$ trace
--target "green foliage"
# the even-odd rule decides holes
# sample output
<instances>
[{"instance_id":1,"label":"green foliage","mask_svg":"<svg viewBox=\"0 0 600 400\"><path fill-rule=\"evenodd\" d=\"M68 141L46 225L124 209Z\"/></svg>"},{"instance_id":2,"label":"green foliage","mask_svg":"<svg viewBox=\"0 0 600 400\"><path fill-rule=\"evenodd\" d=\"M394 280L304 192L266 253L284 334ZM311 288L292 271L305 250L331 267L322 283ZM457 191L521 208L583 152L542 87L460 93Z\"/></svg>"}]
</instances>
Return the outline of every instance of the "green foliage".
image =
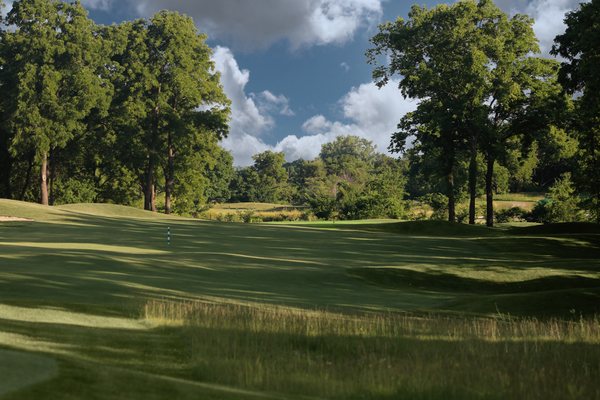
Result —
<instances>
[{"instance_id":1,"label":"green foliage","mask_svg":"<svg viewBox=\"0 0 600 400\"><path fill-rule=\"evenodd\" d=\"M495 211L495 218L496 222L501 223L518 222L522 222L526 220L528 216L528 212L519 207L511 207L511 208Z\"/></svg>"},{"instance_id":2,"label":"green foliage","mask_svg":"<svg viewBox=\"0 0 600 400\"><path fill-rule=\"evenodd\" d=\"M302 166L305 171L294 178L305 182L306 188L303 194L315 215L320 218L350 220L377 218L399 218L406 215L404 199L406 180L402 163L387 156L376 155L375 148L371 142L355 136L337 137L334 142L324 145L318 160Z\"/></svg>"},{"instance_id":3,"label":"green foliage","mask_svg":"<svg viewBox=\"0 0 600 400\"><path fill-rule=\"evenodd\" d=\"M406 203L404 201L405 193L406 177L401 163L396 160L383 156L379 158L371 179L365 184L364 197L369 198L370 207L366 208L365 218L379 218L384 217L398 219L405 217L407 213Z\"/></svg>"},{"instance_id":4,"label":"green foliage","mask_svg":"<svg viewBox=\"0 0 600 400\"><path fill-rule=\"evenodd\" d=\"M86 11L80 3L67 3L56 0L17 0L13 4L5 22L14 28L3 35L3 52L7 61L2 70L2 92L7 94L4 101L6 132L10 139L6 140L14 158L20 154L34 154L36 163L40 166L41 200L45 205L48 201L47 178L47 160L53 150L64 148L76 135L86 135L86 118L95 111L102 113L108 105L109 87L102 76L102 64L101 41L94 33L94 24L88 17Z\"/></svg>"},{"instance_id":5,"label":"green foliage","mask_svg":"<svg viewBox=\"0 0 600 400\"><path fill-rule=\"evenodd\" d=\"M506 152L504 156L505 171L507 172L507 184L501 193L505 193L509 191L520 192L529 189L533 186L534 175L540 163L539 158L538 142L533 142L530 147L512 149ZM495 169L503 167L501 165L497 165ZM496 193L500 192L497 189Z\"/></svg>"},{"instance_id":6,"label":"green foliage","mask_svg":"<svg viewBox=\"0 0 600 400\"><path fill-rule=\"evenodd\" d=\"M428 205L432 209L433 213L430 218L434 220L444 220L446 215L448 211L448 201L447 197L443 194L439 193L430 193L420 198L420 201Z\"/></svg>"},{"instance_id":7,"label":"green foliage","mask_svg":"<svg viewBox=\"0 0 600 400\"><path fill-rule=\"evenodd\" d=\"M510 178L511 178L509 169L496 163L494 170L493 187L494 193L504 194L509 192Z\"/></svg>"},{"instance_id":8,"label":"green foliage","mask_svg":"<svg viewBox=\"0 0 600 400\"><path fill-rule=\"evenodd\" d=\"M288 183L288 173L284 166L285 162L285 157L283 153L278 153L270 151L265 152L253 155L254 165L250 167L241 168L236 171L230 186L231 194L231 200L234 202L256 202L269 203L288 202L292 196L291 195L292 190Z\"/></svg>"},{"instance_id":9,"label":"green foliage","mask_svg":"<svg viewBox=\"0 0 600 400\"><path fill-rule=\"evenodd\" d=\"M490 0L464 1L449 5L442 4L432 8L413 6L407 20L401 19L381 25L378 33L371 40L374 46L367 54L370 63L375 64L373 76L379 86L386 85L395 74L401 77L399 87L404 96L419 99L417 110L405 116L399 126L399 131L392 137L391 150L405 152L408 137L414 137L417 150L427 157L437 160L440 174L446 181L445 193L448 197L449 220L454 221L457 167L467 151L473 167L479 150L483 152L487 161L486 181L488 225L493 225L493 182L495 162L503 158L510 142L545 129L567 102L556 79L557 63L551 60L531 56L540 51L532 28L533 20L525 15L518 14L510 18ZM476 169L472 167L469 176L473 198L476 194ZM390 63L379 65L384 56Z\"/></svg>"},{"instance_id":10,"label":"green foliage","mask_svg":"<svg viewBox=\"0 0 600 400\"><path fill-rule=\"evenodd\" d=\"M548 216L548 211L550 202L551 201L547 198L537 201L531 213L527 217L528 221L532 222L541 223L547 223L549 219Z\"/></svg>"},{"instance_id":11,"label":"green foliage","mask_svg":"<svg viewBox=\"0 0 600 400\"><path fill-rule=\"evenodd\" d=\"M328 175L326 176L316 177L308 179L307 184L307 200L313 212L318 218L327 220L337 218L339 215L338 193L339 189L338 187L339 179L334 176Z\"/></svg>"},{"instance_id":12,"label":"green foliage","mask_svg":"<svg viewBox=\"0 0 600 400\"><path fill-rule=\"evenodd\" d=\"M248 167L244 168L240 168L236 170L233 178L230 184L231 197L229 200L233 202L252 202L256 197L254 193L258 179L256 171L253 168Z\"/></svg>"},{"instance_id":13,"label":"green foliage","mask_svg":"<svg viewBox=\"0 0 600 400\"><path fill-rule=\"evenodd\" d=\"M291 199L293 204L307 204L309 197L309 182L311 178L322 177L326 175L324 164L320 158L315 159L317 160L308 161L301 159L295 161L284 165L288 173L288 179L291 189Z\"/></svg>"},{"instance_id":14,"label":"green foliage","mask_svg":"<svg viewBox=\"0 0 600 400\"><path fill-rule=\"evenodd\" d=\"M571 173L566 173L558 179L550 189L548 195L549 201L547 205L547 210L548 210L546 222L554 223L559 222L578 222L581 218L580 210L578 206L579 200L575 194L575 189L571 180Z\"/></svg>"},{"instance_id":15,"label":"green foliage","mask_svg":"<svg viewBox=\"0 0 600 400\"><path fill-rule=\"evenodd\" d=\"M597 0L580 4L579 9L567 14L565 21L567 27L566 32L556 38L553 53L559 55L565 60L561 66L560 75L561 81L569 92L577 95L574 126L580 145L580 150L578 156L578 170L577 179L580 190L587 198L584 204L598 224L600 221L600 78L597 71L600 54L600 27L597 22L600 17L600 3Z\"/></svg>"},{"instance_id":16,"label":"green foliage","mask_svg":"<svg viewBox=\"0 0 600 400\"><path fill-rule=\"evenodd\" d=\"M55 183L54 192L55 199L54 203L57 205L65 204L92 203L97 199L98 194L95 182L79 178L70 178L66 180L60 180Z\"/></svg>"},{"instance_id":17,"label":"green foliage","mask_svg":"<svg viewBox=\"0 0 600 400\"><path fill-rule=\"evenodd\" d=\"M228 102L219 83L220 75L214 71L211 49L205 44L206 36L198 33L196 26L190 18L173 12L160 12L149 20L139 20L101 29L110 58L111 69L108 74L115 89L109 123L102 126L101 134L114 137L110 148L137 179L143 189L146 209L155 209L155 188L159 186L164 189L166 211L196 212L198 204L206 201L207 174L216 164L216 141L227 134Z\"/></svg>"},{"instance_id":18,"label":"green foliage","mask_svg":"<svg viewBox=\"0 0 600 400\"><path fill-rule=\"evenodd\" d=\"M0 176L0 195L30 198L34 173L41 164L41 181L50 183L50 200L81 199L132 204L144 193L147 208L155 209L156 189L163 188L167 212L174 210L184 213L195 212L198 204L205 202L209 185L207 176L219 162L213 155L219 152L217 140L227 135L228 105L211 58L212 52L190 18L172 12L160 12L149 20L139 20L106 27L95 26L79 2L71 4L56 0L19 0L14 3L6 21L15 28L5 35L1 33L0 60L11 60L0 71L0 84L5 95L0 101L0 114L6 122L0 128L0 163L3 172ZM95 189L82 196L70 192L74 178ZM229 184L215 179L220 196ZM228 173L225 167L220 173L225 180ZM40 191L44 202L45 183Z\"/></svg>"},{"instance_id":19,"label":"green foliage","mask_svg":"<svg viewBox=\"0 0 600 400\"><path fill-rule=\"evenodd\" d=\"M374 164L376 151L373 143L365 139L355 136L339 136L333 142L324 144L318 157L323 161L326 171L330 175L335 175L343 178L349 181L363 181L365 178L365 173Z\"/></svg>"},{"instance_id":20,"label":"green foliage","mask_svg":"<svg viewBox=\"0 0 600 400\"><path fill-rule=\"evenodd\" d=\"M528 219L534 222L550 223L569 222L575 222L583 220L583 216L579 207L580 200L576 194L570 173L565 173L558 179L550 189L545 199L538 201L531 213Z\"/></svg>"},{"instance_id":21,"label":"green foliage","mask_svg":"<svg viewBox=\"0 0 600 400\"><path fill-rule=\"evenodd\" d=\"M289 187L287 183L288 177L287 171L284 167L285 161L285 157L284 153L278 153L270 151L266 151L253 156L254 163L253 168L256 173L253 187L254 197L249 200L268 203L284 202L289 200Z\"/></svg>"},{"instance_id":22,"label":"green foliage","mask_svg":"<svg viewBox=\"0 0 600 400\"><path fill-rule=\"evenodd\" d=\"M234 178L235 172L233 165L233 157L231 153L217 146L215 146L214 164L207 166L205 173L208 183L204 196L209 202L222 202L231 198L230 184Z\"/></svg>"}]
</instances>

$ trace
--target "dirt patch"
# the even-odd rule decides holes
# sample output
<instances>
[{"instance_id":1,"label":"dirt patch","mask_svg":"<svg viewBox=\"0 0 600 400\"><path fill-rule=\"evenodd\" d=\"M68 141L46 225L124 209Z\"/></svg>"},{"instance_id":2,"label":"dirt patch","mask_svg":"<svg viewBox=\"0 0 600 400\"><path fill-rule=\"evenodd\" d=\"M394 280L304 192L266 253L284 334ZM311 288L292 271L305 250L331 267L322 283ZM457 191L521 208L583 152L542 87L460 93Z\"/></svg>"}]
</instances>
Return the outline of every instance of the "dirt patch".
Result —
<instances>
[{"instance_id":1,"label":"dirt patch","mask_svg":"<svg viewBox=\"0 0 600 400\"><path fill-rule=\"evenodd\" d=\"M1 216L0 214L0 223L5 222L33 222L33 220L31 219L17 217L5 216Z\"/></svg>"}]
</instances>

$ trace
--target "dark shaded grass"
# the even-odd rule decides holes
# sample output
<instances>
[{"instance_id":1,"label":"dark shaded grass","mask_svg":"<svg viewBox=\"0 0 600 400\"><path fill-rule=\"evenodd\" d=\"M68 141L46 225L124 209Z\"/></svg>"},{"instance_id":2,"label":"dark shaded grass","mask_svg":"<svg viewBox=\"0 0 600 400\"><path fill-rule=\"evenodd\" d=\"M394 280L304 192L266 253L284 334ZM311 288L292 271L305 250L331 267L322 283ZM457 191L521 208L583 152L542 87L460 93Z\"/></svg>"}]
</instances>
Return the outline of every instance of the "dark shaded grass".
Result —
<instances>
[{"instance_id":1,"label":"dark shaded grass","mask_svg":"<svg viewBox=\"0 0 600 400\"><path fill-rule=\"evenodd\" d=\"M520 234L552 235L557 234L593 234L600 235L600 224L586 223L558 223L556 224L549 224L524 227L516 227L509 229L509 233Z\"/></svg>"},{"instance_id":2,"label":"dark shaded grass","mask_svg":"<svg viewBox=\"0 0 600 400\"><path fill-rule=\"evenodd\" d=\"M488 294L503 294L526 293L545 291L552 291L568 289L579 289L584 288L600 290L600 278L592 278L581 276L552 276L522 281L502 282L464 277L438 271L428 271L424 272L406 269L388 268L354 268L348 270L348 274L375 284L391 288L415 288L419 289Z\"/></svg>"}]
</instances>

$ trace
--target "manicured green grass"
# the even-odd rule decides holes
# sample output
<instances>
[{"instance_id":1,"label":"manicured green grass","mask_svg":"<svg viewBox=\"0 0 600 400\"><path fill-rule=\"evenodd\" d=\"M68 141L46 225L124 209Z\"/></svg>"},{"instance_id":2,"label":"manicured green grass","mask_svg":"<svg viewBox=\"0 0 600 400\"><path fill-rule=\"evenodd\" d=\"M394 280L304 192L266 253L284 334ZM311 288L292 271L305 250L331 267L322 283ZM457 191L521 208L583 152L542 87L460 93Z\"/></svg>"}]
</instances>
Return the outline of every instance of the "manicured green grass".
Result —
<instances>
[{"instance_id":1,"label":"manicured green grass","mask_svg":"<svg viewBox=\"0 0 600 400\"><path fill-rule=\"evenodd\" d=\"M10 350L12 359L36 354L57 364L58 373L43 381L28 382L6 389L2 399L57 398L183 398L230 399L261 398L403 398L600 398L600 344L596 314L600 314L600 233L589 225L491 229L435 222L393 223L388 221L348 224L249 224L221 223L162 216L116 206L79 205L54 208L0 200L0 215L32 218L33 222L0 223L0 366ZM232 311L196 306L207 303L234 305ZM372 330L372 321L382 321L393 333ZM162 315L155 304L174 304ZM193 304L191 312L182 312L177 311L181 304ZM496 337L484 329L498 325ZM167 229L171 228L172 242L167 244ZM199 323L200 314L213 325ZM348 328L349 322L358 319L361 323ZM275 305L286 312L270 311Z\"/></svg>"}]
</instances>

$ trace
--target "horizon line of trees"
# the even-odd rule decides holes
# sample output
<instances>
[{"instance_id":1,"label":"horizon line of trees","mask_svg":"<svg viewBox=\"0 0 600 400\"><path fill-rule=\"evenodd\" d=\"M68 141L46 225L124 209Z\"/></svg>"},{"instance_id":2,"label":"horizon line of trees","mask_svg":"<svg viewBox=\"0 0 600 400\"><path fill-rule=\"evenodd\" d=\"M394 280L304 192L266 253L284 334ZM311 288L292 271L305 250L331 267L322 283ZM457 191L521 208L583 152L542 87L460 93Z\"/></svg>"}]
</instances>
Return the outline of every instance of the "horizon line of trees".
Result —
<instances>
[{"instance_id":1,"label":"horizon line of trees","mask_svg":"<svg viewBox=\"0 0 600 400\"><path fill-rule=\"evenodd\" d=\"M372 142L356 136L340 136L333 141L322 146L319 156L312 160L299 159L292 162L286 162L284 153L267 151L254 155L254 165L235 170L226 198L216 199L226 202L246 202L281 203L308 206L317 218L328 219L398 218L406 215L405 198L406 170L404 162L377 152Z\"/></svg>"}]
</instances>

